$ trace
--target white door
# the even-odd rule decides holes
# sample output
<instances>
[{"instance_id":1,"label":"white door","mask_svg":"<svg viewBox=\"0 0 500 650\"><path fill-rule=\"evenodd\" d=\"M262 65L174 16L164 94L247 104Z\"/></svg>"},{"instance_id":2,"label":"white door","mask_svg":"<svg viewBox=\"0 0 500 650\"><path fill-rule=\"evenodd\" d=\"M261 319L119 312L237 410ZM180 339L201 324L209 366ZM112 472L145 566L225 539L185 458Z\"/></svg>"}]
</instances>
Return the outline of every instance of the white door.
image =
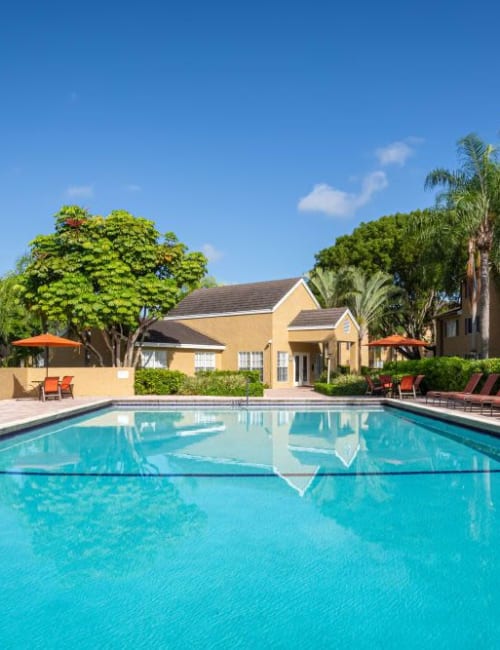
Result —
<instances>
[{"instance_id":1,"label":"white door","mask_svg":"<svg viewBox=\"0 0 500 650\"><path fill-rule=\"evenodd\" d=\"M294 385L299 386L304 385L309 383L309 354L294 354Z\"/></svg>"}]
</instances>

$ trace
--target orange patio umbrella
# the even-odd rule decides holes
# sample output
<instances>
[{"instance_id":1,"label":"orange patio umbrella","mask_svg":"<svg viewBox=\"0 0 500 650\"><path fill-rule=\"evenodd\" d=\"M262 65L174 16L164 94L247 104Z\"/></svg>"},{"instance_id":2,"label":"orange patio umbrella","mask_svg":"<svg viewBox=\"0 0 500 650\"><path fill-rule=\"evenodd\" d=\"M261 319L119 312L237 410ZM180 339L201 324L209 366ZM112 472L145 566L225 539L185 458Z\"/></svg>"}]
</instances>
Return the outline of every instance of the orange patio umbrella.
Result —
<instances>
[{"instance_id":1,"label":"orange patio umbrella","mask_svg":"<svg viewBox=\"0 0 500 650\"><path fill-rule=\"evenodd\" d=\"M422 346L426 346L430 345L430 344L422 340L406 337L399 335L391 335L384 338L369 342L367 345L374 347L399 347Z\"/></svg>"},{"instance_id":2,"label":"orange patio umbrella","mask_svg":"<svg viewBox=\"0 0 500 650\"><path fill-rule=\"evenodd\" d=\"M27 347L43 347L45 350L45 360L46 374L48 375L49 362L48 349L50 347L81 347L82 343L47 333L19 340L13 342L13 345Z\"/></svg>"},{"instance_id":3,"label":"orange patio umbrella","mask_svg":"<svg viewBox=\"0 0 500 650\"><path fill-rule=\"evenodd\" d=\"M371 347L412 347L416 346L420 347L429 346L430 344L422 340L416 339L395 334L379 339L369 342L367 345ZM397 368L397 357L395 363L395 368Z\"/></svg>"}]
</instances>

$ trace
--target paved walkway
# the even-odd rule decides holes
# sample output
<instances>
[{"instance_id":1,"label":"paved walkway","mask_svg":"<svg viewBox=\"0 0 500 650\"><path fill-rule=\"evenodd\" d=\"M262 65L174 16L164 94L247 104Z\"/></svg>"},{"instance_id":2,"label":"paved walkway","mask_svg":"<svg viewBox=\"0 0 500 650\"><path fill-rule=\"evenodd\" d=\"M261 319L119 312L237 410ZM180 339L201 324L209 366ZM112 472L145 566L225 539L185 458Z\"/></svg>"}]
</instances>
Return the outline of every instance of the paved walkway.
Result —
<instances>
[{"instance_id":1,"label":"paved walkway","mask_svg":"<svg viewBox=\"0 0 500 650\"><path fill-rule=\"evenodd\" d=\"M328 397L317 392L315 392L313 388L309 386L302 386L302 387L274 389L264 389L264 398L269 399L296 400L321 400L328 399Z\"/></svg>"}]
</instances>

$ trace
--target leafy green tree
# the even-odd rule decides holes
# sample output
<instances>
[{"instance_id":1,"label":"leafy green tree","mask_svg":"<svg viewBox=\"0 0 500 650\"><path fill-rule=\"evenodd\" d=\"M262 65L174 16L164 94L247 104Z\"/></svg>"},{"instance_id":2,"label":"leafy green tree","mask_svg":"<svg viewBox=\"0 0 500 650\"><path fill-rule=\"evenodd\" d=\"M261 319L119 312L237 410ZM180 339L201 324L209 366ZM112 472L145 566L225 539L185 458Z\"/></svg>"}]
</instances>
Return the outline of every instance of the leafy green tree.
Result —
<instances>
[{"instance_id":1,"label":"leafy green tree","mask_svg":"<svg viewBox=\"0 0 500 650\"><path fill-rule=\"evenodd\" d=\"M206 275L200 282L199 287L202 288L212 288L214 287L223 286L223 283L219 283L214 276L210 275Z\"/></svg>"},{"instance_id":2,"label":"leafy green tree","mask_svg":"<svg viewBox=\"0 0 500 650\"><path fill-rule=\"evenodd\" d=\"M362 363L361 356L363 340L369 332L370 326L377 325L385 311L389 308L394 291L394 287L391 276L382 272L368 273L352 268L352 287L347 296L347 303L360 328L358 339L358 366L361 370Z\"/></svg>"},{"instance_id":3,"label":"leafy green tree","mask_svg":"<svg viewBox=\"0 0 500 650\"><path fill-rule=\"evenodd\" d=\"M447 225L441 222L442 210L437 211L424 233L429 238L441 237L446 239L453 248L459 241L467 255L467 278L471 299L473 321L478 317L481 337L480 358L487 358L489 354L489 342L490 268L493 262L498 264L498 250L500 246L500 169L496 149L491 145L484 142L475 134L469 134L458 141L458 155L461 166L456 172L438 168L429 173L426 179L426 188L444 187L444 191L437 196L437 204L439 208L445 207L450 220ZM473 322L473 331L477 328Z\"/></svg>"},{"instance_id":4,"label":"leafy green tree","mask_svg":"<svg viewBox=\"0 0 500 650\"><path fill-rule=\"evenodd\" d=\"M31 352L24 348L14 348L10 345L11 341L29 336L35 331L40 331L40 320L29 311L20 299L18 291L19 277L27 260L23 258L17 264L15 270L4 275L0 280L0 359L3 364L13 363L15 359L29 356Z\"/></svg>"},{"instance_id":5,"label":"leafy green tree","mask_svg":"<svg viewBox=\"0 0 500 650\"><path fill-rule=\"evenodd\" d=\"M432 319L442 303L443 295L448 287L457 284L452 282L445 284L446 275L445 268L458 269L461 263L441 241L435 242L435 249L439 251L439 255L430 255L428 249L422 246L418 232L412 231L409 226L419 218L423 224L430 216L432 211L416 211L408 214L399 213L361 224L350 234L337 238L334 245L320 251L316 256L316 263L313 274L320 268L334 271L347 266L354 266L369 274L380 272L391 274L395 286L402 290L398 295L398 304L393 305L393 309L387 313L385 334L390 334L399 328L413 338L423 338L432 324Z\"/></svg>"},{"instance_id":6,"label":"leafy green tree","mask_svg":"<svg viewBox=\"0 0 500 650\"><path fill-rule=\"evenodd\" d=\"M113 366L136 366L138 353L136 344L140 341L148 327L168 312L188 292L198 285L206 270L206 257L200 252L187 252L187 247L179 241L173 233L166 233L162 239L153 222L143 218L138 218L125 211L113 211L107 217L93 216L78 206L64 206L55 217L55 230L53 234L39 236L32 241L30 258L22 277L22 296L27 307L42 320L43 324L57 323L78 334L82 342L94 354L100 365L104 365L103 357L89 339L88 332L94 328L101 331Z\"/></svg>"}]
</instances>

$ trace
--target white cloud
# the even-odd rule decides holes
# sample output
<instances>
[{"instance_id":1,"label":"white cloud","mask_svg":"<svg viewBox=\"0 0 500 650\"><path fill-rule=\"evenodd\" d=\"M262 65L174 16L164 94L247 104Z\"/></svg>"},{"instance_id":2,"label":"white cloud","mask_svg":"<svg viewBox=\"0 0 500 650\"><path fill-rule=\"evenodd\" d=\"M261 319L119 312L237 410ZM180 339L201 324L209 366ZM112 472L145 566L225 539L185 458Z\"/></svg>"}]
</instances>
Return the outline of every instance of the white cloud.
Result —
<instances>
[{"instance_id":1,"label":"white cloud","mask_svg":"<svg viewBox=\"0 0 500 650\"><path fill-rule=\"evenodd\" d=\"M215 262L223 257L223 253L215 248L212 244L208 243L202 244L202 252L207 258L209 262Z\"/></svg>"},{"instance_id":2,"label":"white cloud","mask_svg":"<svg viewBox=\"0 0 500 650\"><path fill-rule=\"evenodd\" d=\"M94 193L94 189L92 185L83 185L81 186L70 186L66 189L65 193L67 197L72 198L89 198L93 197Z\"/></svg>"},{"instance_id":3,"label":"white cloud","mask_svg":"<svg viewBox=\"0 0 500 650\"><path fill-rule=\"evenodd\" d=\"M410 137L405 140L393 142L385 147L379 148L374 152L380 164L384 166L392 164L397 164L403 167L408 158L414 154L414 148L410 144L415 145L422 141L418 138Z\"/></svg>"},{"instance_id":4,"label":"white cloud","mask_svg":"<svg viewBox=\"0 0 500 650\"><path fill-rule=\"evenodd\" d=\"M351 216L356 210L369 202L375 192L381 191L387 187L388 183L386 175L383 171L376 171L366 175L363 179L361 189L358 194L350 193L336 189L327 184L317 184L308 195L300 199L298 206L299 210L305 212L320 212L330 216Z\"/></svg>"},{"instance_id":5,"label":"white cloud","mask_svg":"<svg viewBox=\"0 0 500 650\"><path fill-rule=\"evenodd\" d=\"M143 189L142 188L140 185L136 184L128 184L124 186L124 189L129 192L139 192Z\"/></svg>"}]
</instances>

